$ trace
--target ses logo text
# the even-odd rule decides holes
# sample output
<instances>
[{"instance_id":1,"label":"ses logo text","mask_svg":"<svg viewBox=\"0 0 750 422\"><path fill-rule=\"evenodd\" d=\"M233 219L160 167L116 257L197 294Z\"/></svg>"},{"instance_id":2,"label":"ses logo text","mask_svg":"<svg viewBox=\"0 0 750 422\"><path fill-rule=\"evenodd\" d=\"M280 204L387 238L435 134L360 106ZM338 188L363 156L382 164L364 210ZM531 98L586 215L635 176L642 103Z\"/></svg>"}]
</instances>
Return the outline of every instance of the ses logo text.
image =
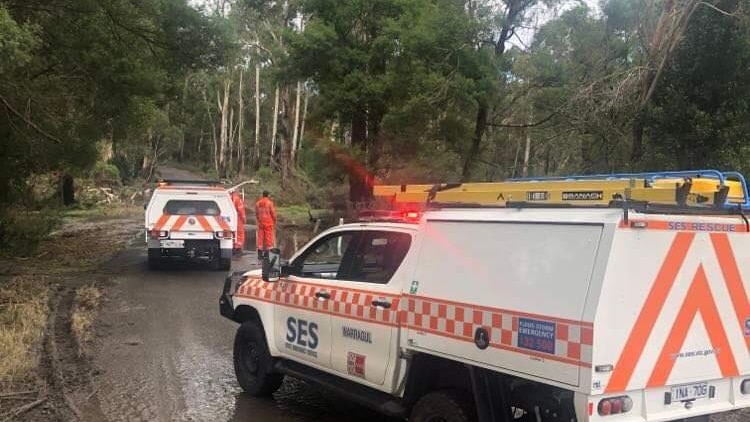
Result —
<instances>
[{"instance_id":1,"label":"ses logo text","mask_svg":"<svg viewBox=\"0 0 750 422\"><path fill-rule=\"evenodd\" d=\"M287 328L285 348L290 350L316 358L319 356L316 350L319 343L318 328L318 324L311 321L289 317L286 322Z\"/></svg>"}]
</instances>

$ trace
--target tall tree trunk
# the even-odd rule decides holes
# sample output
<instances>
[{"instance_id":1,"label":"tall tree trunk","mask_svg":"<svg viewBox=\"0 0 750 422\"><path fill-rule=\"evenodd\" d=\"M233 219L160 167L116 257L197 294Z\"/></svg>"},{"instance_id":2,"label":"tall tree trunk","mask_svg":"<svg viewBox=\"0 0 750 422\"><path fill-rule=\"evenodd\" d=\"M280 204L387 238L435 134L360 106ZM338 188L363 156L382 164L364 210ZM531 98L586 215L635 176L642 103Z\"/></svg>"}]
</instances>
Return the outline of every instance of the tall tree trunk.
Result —
<instances>
[{"instance_id":1,"label":"tall tree trunk","mask_svg":"<svg viewBox=\"0 0 750 422\"><path fill-rule=\"evenodd\" d=\"M300 111L301 99L301 90L302 84L298 80L296 88L295 115L294 125L292 139L292 143L290 152L291 164L295 165L296 161L296 153L298 140L299 128Z\"/></svg>"},{"instance_id":2,"label":"tall tree trunk","mask_svg":"<svg viewBox=\"0 0 750 422\"><path fill-rule=\"evenodd\" d=\"M240 174L243 174L245 169L244 149L243 127L244 129L244 115L243 92L243 81L244 69L240 69L240 74L238 94L238 110L239 114L238 119L238 152L237 156L238 160L238 169Z\"/></svg>"},{"instance_id":3,"label":"tall tree trunk","mask_svg":"<svg viewBox=\"0 0 750 422\"><path fill-rule=\"evenodd\" d=\"M253 162L253 166L256 171L260 168L261 155L260 146L260 118L261 114L260 105L260 64L256 64L255 69L255 133L253 155L254 155Z\"/></svg>"},{"instance_id":4,"label":"tall tree trunk","mask_svg":"<svg viewBox=\"0 0 750 422\"><path fill-rule=\"evenodd\" d=\"M229 118L228 130L227 149L227 163L227 174L230 175L232 174L235 168L233 164L234 154L234 136L235 132L234 119L234 108L230 107Z\"/></svg>"},{"instance_id":5,"label":"tall tree trunk","mask_svg":"<svg viewBox=\"0 0 750 422\"><path fill-rule=\"evenodd\" d=\"M641 79L639 102L638 109L635 114L632 131L633 138L631 148L631 166L637 166L644 153L643 141L645 126L645 111L655 92L664 69L669 59L681 40L695 11L702 5L714 8L719 0L713 0L705 2L698 0L688 0L683 3L672 0L665 0L662 5L662 11L648 47L648 55L644 73Z\"/></svg>"},{"instance_id":6,"label":"tall tree trunk","mask_svg":"<svg viewBox=\"0 0 750 422\"><path fill-rule=\"evenodd\" d=\"M205 89L203 91L203 97L206 108L207 117L211 125L212 130L211 134L214 148L213 151L214 164L214 168L218 175L219 169L219 153L218 144L216 136L216 129L213 117L210 110L210 106Z\"/></svg>"},{"instance_id":7,"label":"tall tree trunk","mask_svg":"<svg viewBox=\"0 0 750 422\"><path fill-rule=\"evenodd\" d=\"M298 149L301 149L304 136L306 119L308 107L309 92L305 86L305 92L303 110L302 118L301 123L299 140Z\"/></svg>"},{"instance_id":8,"label":"tall tree trunk","mask_svg":"<svg viewBox=\"0 0 750 422\"><path fill-rule=\"evenodd\" d=\"M224 83L224 95L222 103L219 104L221 112L220 141L219 144L219 165L218 174L219 178L227 178L227 166L226 153L228 142L229 133L228 130L228 124L230 85L231 80L227 78Z\"/></svg>"},{"instance_id":9,"label":"tall tree trunk","mask_svg":"<svg viewBox=\"0 0 750 422\"><path fill-rule=\"evenodd\" d=\"M277 132L278 126L279 104L280 90L278 83L276 86L274 103L272 127L271 142L270 161L270 165L273 165L275 155L276 143Z\"/></svg>"},{"instance_id":10,"label":"tall tree trunk","mask_svg":"<svg viewBox=\"0 0 750 422\"><path fill-rule=\"evenodd\" d=\"M291 175L291 171L293 164L291 160L291 131L290 100L290 90L288 86L284 86L282 91L280 100L281 104L281 128L280 133L281 137L280 144L280 165L281 183L282 187L286 187L289 179Z\"/></svg>"},{"instance_id":11,"label":"tall tree trunk","mask_svg":"<svg viewBox=\"0 0 750 422\"><path fill-rule=\"evenodd\" d=\"M501 58L506 50L506 42L515 34L515 30L526 10L535 5L537 1L523 0L505 0L506 8L504 19L498 38L494 42L495 46L494 51L496 60ZM466 180L471 176L471 172L475 161L479 153L489 119L489 98L479 100L475 122L475 129L470 148L464 162L462 173L462 180Z\"/></svg>"},{"instance_id":12,"label":"tall tree trunk","mask_svg":"<svg viewBox=\"0 0 750 422\"><path fill-rule=\"evenodd\" d=\"M531 138L530 129L526 128L526 134L524 154L524 158L522 170L522 177L528 177L529 173L529 165L531 146Z\"/></svg>"},{"instance_id":13,"label":"tall tree trunk","mask_svg":"<svg viewBox=\"0 0 750 422\"><path fill-rule=\"evenodd\" d=\"M367 171L363 164L353 159L346 163L349 180L349 198L352 204L356 207L367 201L369 196L367 190ZM360 151L366 154L367 138L367 117L365 111L355 111L352 117L351 132L352 145Z\"/></svg>"},{"instance_id":14,"label":"tall tree trunk","mask_svg":"<svg viewBox=\"0 0 750 422\"><path fill-rule=\"evenodd\" d=\"M474 134L472 138L472 142L468 153L465 158L462 174L462 180L465 181L469 179L471 175L471 171L474 165L474 162L478 155L480 150L482 140L487 126L489 109L486 103L482 101L479 103L476 117Z\"/></svg>"},{"instance_id":15,"label":"tall tree trunk","mask_svg":"<svg viewBox=\"0 0 750 422\"><path fill-rule=\"evenodd\" d=\"M531 147L531 129L529 126L525 131L526 138L525 143L524 158L522 170L522 177L528 177L529 171L528 172L529 166ZM533 108L529 115L528 121L530 125L533 121Z\"/></svg>"}]
</instances>

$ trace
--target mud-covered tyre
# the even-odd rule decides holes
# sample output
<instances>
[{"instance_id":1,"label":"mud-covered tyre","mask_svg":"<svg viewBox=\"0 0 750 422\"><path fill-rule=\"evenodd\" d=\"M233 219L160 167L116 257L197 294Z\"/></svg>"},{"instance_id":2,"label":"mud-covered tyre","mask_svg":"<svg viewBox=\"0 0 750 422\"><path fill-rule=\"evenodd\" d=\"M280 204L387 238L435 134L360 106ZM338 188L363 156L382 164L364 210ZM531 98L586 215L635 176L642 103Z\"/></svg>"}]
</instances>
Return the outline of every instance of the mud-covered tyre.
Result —
<instances>
[{"instance_id":1,"label":"mud-covered tyre","mask_svg":"<svg viewBox=\"0 0 750 422\"><path fill-rule=\"evenodd\" d=\"M231 258L220 258L219 261L219 270L222 271L230 271L231 269Z\"/></svg>"},{"instance_id":2,"label":"mud-covered tyre","mask_svg":"<svg viewBox=\"0 0 750 422\"><path fill-rule=\"evenodd\" d=\"M470 394L464 391L452 390L429 393L421 398L412 409L411 416L408 422L477 422L475 405Z\"/></svg>"},{"instance_id":3,"label":"mud-covered tyre","mask_svg":"<svg viewBox=\"0 0 750 422\"><path fill-rule=\"evenodd\" d=\"M211 264L213 270L218 271L227 271L231 270L231 258L223 258L219 256L212 257Z\"/></svg>"},{"instance_id":4,"label":"mud-covered tyre","mask_svg":"<svg viewBox=\"0 0 750 422\"><path fill-rule=\"evenodd\" d=\"M157 249L149 249L148 252L147 262L149 270L155 271L161 269L162 265L162 260L160 251Z\"/></svg>"},{"instance_id":5,"label":"mud-covered tyre","mask_svg":"<svg viewBox=\"0 0 750 422\"><path fill-rule=\"evenodd\" d=\"M253 396L266 396L272 394L280 387L283 380L283 374L273 373L273 360L268 350L263 330L256 322L244 322L238 329L235 337L234 348L234 366L237 379L240 385L245 392Z\"/></svg>"}]
</instances>

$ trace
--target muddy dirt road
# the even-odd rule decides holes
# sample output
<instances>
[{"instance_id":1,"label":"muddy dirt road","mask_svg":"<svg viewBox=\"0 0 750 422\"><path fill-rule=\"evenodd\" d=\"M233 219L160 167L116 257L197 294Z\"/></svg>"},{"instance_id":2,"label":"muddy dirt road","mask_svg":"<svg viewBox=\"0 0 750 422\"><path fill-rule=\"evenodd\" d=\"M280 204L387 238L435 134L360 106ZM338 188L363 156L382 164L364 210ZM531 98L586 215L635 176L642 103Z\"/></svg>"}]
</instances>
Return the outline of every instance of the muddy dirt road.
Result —
<instances>
[{"instance_id":1,"label":"muddy dirt road","mask_svg":"<svg viewBox=\"0 0 750 422\"><path fill-rule=\"evenodd\" d=\"M100 314L98 339L94 354L94 366L100 372L95 383L101 411L109 421L241 421L284 422L371 420L383 420L380 416L328 396L301 382L287 380L281 390L270 399L257 399L242 394L235 380L232 364L232 341L237 325L219 316L218 301L224 274L196 266L177 266L153 273L146 268L145 250L139 242L135 242L110 264L110 270L119 274L113 281L108 300ZM234 269L251 267L256 263L250 254L233 262Z\"/></svg>"}]
</instances>

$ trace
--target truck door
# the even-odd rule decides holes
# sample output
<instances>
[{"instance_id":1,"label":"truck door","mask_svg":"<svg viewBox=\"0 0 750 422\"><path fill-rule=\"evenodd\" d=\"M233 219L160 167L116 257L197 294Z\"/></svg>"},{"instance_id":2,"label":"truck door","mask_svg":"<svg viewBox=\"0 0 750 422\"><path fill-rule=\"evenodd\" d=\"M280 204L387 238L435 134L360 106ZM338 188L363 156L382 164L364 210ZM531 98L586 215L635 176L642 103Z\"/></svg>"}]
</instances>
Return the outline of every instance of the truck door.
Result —
<instances>
[{"instance_id":1,"label":"truck door","mask_svg":"<svg viewBox=\"0 0 750 422\"><path fill-rule=\"evenodd\" d=\"M383 385L390 362L394 360L395 352L393 346L396 338L398 301L404 275L397 273L411 245L411 234L394 231L366 230L362 234L359 246L353 256L351 270L344 280L337 281L336 295L332 310L332 334L333 340L332 363L333 369L343 375L363 379L377 385Z\"/></svg>"},{"instance_id":2,"label":"truck door","mask_svg":"<svg viewBox=\"0 0 750 422\"><path fill-rule=\"evenodd\" d=\"M293 268L291 275L279 281L279 292L276 298L275 317L275 341L277 349L291 357L306 361L327 369L331 367L332 336L331 331L331 305L334 294L332 282L343 276L351 266L352 257L360 237L357 231L338 231L320 238L301 253L291 264Z\"/></svg>"}]
</instances>

